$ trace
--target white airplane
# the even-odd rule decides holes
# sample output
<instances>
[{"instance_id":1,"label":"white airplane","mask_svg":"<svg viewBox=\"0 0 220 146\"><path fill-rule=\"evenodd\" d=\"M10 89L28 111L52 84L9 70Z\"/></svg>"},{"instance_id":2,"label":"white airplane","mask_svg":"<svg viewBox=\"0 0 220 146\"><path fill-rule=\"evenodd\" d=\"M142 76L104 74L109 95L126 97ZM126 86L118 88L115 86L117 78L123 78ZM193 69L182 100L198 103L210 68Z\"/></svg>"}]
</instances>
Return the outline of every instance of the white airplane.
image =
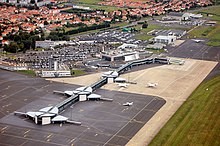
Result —
<instances>
[{"instance_id":1,"label":"white airplane","mask_svg":"<svg viewBox=\"0 0 220 146\"><path fill-rule=\"evenodd\" d=\"M118 86L120 87L127 88L128 86L128 84L124 83L119 83Z\"/></svg>"},{"instance_id":2,"label":"white airplane","mask_svg":"<svg viewBox=\"0 0 220 146\"><path fill-rule=\"evenodd\" d=\"M133 102L127 102L122 105L124 106L132 106L133 104Z\"/></svg>"},{"instance_id":3,"label":"white airplane","mask_svg":"<svg viewBox=\"0 0 220 146\"><path fill-rule=\"evenodd\" d=\"M191 39L197 43L203 42L204 40L195 39Z\"/></svg>"},{"instance_id":4,"label":"white airplane","mask_svg":"<svg viewBox=\"0 0 220 146\"><path fill-rule=\"evenodd\" d=\"M14 114L16 115L20 115L28 117L34 120L36 124L41 123L43 125L45 125L58 122L59 123L65 123L63 122L79 125L81 125L81 122L68 120L68 118L60 115L57 113L59 112L58 108L53 106L51 106L43 108L38 111L34 112L33 111L25 112L27 113L15 111Z\"/></svg>"},{"instance_id":5,"label":"white airplane","mask_svg":"<svg viewBox=\"0 0 220 146\"><path fill-rule=\"evenodd\" d=\"M157 83L148 83L147 86L150 87L155 87L159 84Z\"/></svg>"},{"instance_id":6,"label":"white airplane","mask_svg":"<svg viewBox=\"0 0 220 146\"><path fill-rule=\"evenodd\" d=\"M91 68L95 69L99 69L98 68L97 66L91 66Z\"/></svg>"}]
</instances>

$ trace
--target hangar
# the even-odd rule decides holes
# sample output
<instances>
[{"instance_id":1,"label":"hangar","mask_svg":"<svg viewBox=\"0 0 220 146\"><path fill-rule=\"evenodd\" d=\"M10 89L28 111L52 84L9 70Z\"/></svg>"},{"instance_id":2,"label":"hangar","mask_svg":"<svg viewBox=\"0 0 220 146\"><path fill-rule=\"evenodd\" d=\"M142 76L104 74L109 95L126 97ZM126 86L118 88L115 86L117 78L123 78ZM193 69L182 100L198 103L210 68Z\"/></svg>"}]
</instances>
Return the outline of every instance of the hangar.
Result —
<instances>
[{"instance_id":1,"label":"hangar","mask_svg":"<svg viewBox=\"0 0 220 146\"><path fill-rule=\"evenodd\" d=\"M154 40L155 43L160 43L169 44L173 43L176 39L178 37L174 36L164 36L160 35L154 38Z\"/></svg>"}]
</instances>

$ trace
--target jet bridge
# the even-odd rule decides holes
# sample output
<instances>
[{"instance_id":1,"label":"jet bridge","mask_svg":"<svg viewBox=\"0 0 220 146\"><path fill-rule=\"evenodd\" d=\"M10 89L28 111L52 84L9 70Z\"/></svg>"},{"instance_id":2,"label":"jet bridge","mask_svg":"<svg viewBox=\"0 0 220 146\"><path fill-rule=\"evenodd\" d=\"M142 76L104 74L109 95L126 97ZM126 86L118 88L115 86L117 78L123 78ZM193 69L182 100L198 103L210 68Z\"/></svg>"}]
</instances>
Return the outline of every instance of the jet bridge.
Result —
<instances>
[{"instance_id":1,"label":"jet bridge","mask_svg":"<svg viewBox=\"0 0 220 146\"><path fill-rule=\"evenodd\" d=\"M130 62L124 65L117 70L118 73L121 74L135 66L137 66L141 65L154 63L154 59L152 58L153 59L149 58L145 58L147 59L138 60Z\"/></svg>"},{"instance_id":2,"label":"jet bridge","mask_svg":"<svg viewBox=\"0 0 220 146\"><path fill-rule=\"evenodd\" d=\"M59 110L59 112L63 111L65 108L77 102L78 100L79 102L79 95L77 94L75 95L73 95L65 100L57 104L56 106Z\"/></svg>"},{"instance_id":3,"label":"jet bridge","mask_svg":"<svg viewBox=\"0 0 220 146\"><path fill-rule=\"evenodd\" d=\"M75 94L65 100L57 104L56 106L59 110L59 112L64 110L65 108L75 103L80 100L80 94ZM107 77L106 77L104 78L103 78L97 82L93 83L90 87L91 87L93 91L101 87L102 86L107 83Z\"/></svg>"},{"instance_id":4,"label":"jet bridge","mask_svg":"<svg viewBox=\"0 0 220 146\"><path fill-rule=\"evenodd\" d=\"M93 91L99 88L105 84L107 83L107 77L105 77L103 78L97 82L93 83L90 87L94 90Z\"/></svg>"}]
</instances>

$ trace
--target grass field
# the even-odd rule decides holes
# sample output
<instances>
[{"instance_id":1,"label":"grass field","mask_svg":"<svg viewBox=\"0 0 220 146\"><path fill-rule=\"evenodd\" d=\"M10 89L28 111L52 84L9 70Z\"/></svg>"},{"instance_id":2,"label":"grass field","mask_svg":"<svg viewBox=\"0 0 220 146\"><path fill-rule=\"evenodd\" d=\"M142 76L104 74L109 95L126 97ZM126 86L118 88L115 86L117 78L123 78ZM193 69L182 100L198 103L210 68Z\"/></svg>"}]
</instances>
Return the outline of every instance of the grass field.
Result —
<instances>
[{"instance_id":1,"label":"grass field","mask_svg":"<svg viewBox=\"0 0 220 146\"><path fill-rule=\"evenodd\" d=\"M147 28L143 28L142 30L142 25L138 25L133 28L137 28L135 29L140 30L140 34L138 34L134 37L137 39L144 40L148 40L152 38L153 38L153 36L147 35L147 33L154 29L158 29L163 28L161 26L157 25L150 25L152 24L148 25L148 27Z\"/></svg>"},{"instance_id":2,"label":"grass field","mask_svg":"<svg viewBox=\"0 0 220 146\"><path fill-rule=\"evenodd\" d=\"M207 45L214 46L220 46L220 26L201 26L197 28L190 32L189 35L190 38L204 38L209 39L209 42L208 40Z\"/></svg>"},{"instance_id":3,"label":"grass field","mask_svg":"<svg viewBox=\"0 0 220 146\"><path fill-rule=\"evenodd\" d=\"M212 6L214 7L209 7L206 9L204 9L196 11L196 13L202 13L205 19L206 18L207 18L211 20L220 21L220 6ZM207 14L211 14L213 16L207 16Z\"/></svg>"},{"instance_id":4,"label":"grass field","mask_svg":"<svg viewBox=\"0 0 220 146\"><path fill-rule=\"evenodd\" d=\"M141 35L136 35L135 38L139 40L148 40L154 37L155 36L152 36L144 34L139 34Z\"/></svg>"},{"instance_id":5,"label":"grass field","mask_svg":"<svg viewBox=\"0 0 220 146\"><path fill-rule=\"evenodd\" d=\"M160 145L167 146L184 146L188 145L193 146L203 146L201 145L210 146L220 146L220 76L219 76L212 79L201 84L191 95L186 101L178 110L162 129L160 131L150 144L150 146L162 146Z\"/></svg>"}]
</instances>

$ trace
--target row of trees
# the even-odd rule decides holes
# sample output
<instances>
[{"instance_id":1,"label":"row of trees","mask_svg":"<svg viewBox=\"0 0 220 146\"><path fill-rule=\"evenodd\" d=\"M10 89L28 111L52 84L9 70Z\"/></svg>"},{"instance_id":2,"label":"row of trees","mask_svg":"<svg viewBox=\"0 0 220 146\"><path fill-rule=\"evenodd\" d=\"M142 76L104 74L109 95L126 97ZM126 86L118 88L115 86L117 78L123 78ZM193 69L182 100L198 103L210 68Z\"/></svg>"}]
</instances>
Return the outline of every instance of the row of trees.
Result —
<instances>
[{"instance_id":1,"label":"row of trees","mask_svg":"<svg viewBox=\"0 0 220 146\"><path fill-rule=\"evenodd\" d=\"M4 51L11 52L11 53L24 52L24 54L27 50L31 49L35 49L35 42L37 41L44 40L44 35L36 34L33 32L30 33L26 32L20 32L16 34L11 34L6 37L5 38L5 39L10 40L13 42L8 45L5 45L4 47Z\"/></svg>"},{"instance_id":2,"label":"row of trees","mask_svg":"<svg viewBox=\"0 0 220 146\"><path fill-rule=\"evenodd\" d=\"M106 28L110 27L110 23L105 23L107 22L100 24L99 25L95 24L94 24L90 26L86 26L88 25L81 26L77 29L71 30L65 33L67 35L77 34L78 33L87 31L92 30L101 29L102 28Z\"/></svg>"},{"instance_id":3,"label":"row of trees","mask_svg":"<svg viewBox=\"0 0 220 146\"><path fill-rule=\"evenodd\" d=\"M69 35L76 34L78 33L87 31L92 30L104 28L110 27L110 24L108 23L104 23L102 24L98 24L100 25L94 24L90 26L88 26L84 24L85 25L81 25L76 29L75 29L65 32L64 28L58 28L54 31L51 31L50 35L46 38L46 39L54 41L63 40L69 41L70 40Z\"/></svg>"}]
</instances>

